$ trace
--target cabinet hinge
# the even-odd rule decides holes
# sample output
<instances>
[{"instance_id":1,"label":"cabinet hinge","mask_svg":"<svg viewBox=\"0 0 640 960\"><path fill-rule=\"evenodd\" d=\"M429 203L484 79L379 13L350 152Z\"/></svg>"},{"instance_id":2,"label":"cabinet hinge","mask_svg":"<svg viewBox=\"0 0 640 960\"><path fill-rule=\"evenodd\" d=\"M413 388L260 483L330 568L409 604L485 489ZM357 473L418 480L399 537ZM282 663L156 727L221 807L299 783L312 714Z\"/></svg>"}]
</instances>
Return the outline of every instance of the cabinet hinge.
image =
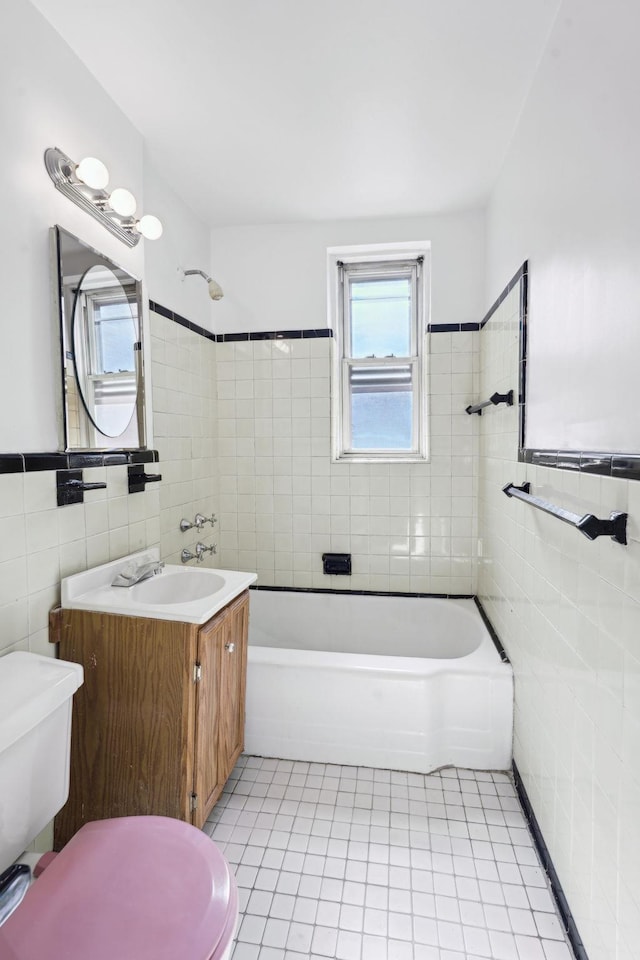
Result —
<instances>
[{"instance_id":1,"label":"cabinet hinge","mask_svg":"<svg viewBox=\"0 0 640 960\"><path fill-rule=\"evenodd\" d=\"M200 682L202 678L202 668L200 662L195 662L194 665L193 682L196 683Z\"/></svg>"},{"instance_id":2,"label":"cabinet hinge","mask_svg":"<svg viewBox=\"0 0 640 960\"><path fill-rule=\"evenodd\" d=\"M192 812L196 810L198 806L198 796L195 792L190 795L190 811Z\"/></svg>"}]
</instances>

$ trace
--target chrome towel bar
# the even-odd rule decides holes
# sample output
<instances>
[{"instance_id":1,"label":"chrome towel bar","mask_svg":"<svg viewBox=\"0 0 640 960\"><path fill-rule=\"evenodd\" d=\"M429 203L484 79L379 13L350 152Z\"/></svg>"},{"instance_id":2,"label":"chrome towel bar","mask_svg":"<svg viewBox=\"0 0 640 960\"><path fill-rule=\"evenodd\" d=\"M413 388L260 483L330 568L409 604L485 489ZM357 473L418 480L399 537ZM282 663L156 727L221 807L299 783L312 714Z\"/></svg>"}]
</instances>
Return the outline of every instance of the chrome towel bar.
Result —
<instances>
[{"instance_id":1,"label":"chrome towel bar","mask_svg":"<svg viewBox=\"0 0 640 960\"><path fill-rule=\"evenodd\" d=\"M619 512L611 512L609 519L601 519L592 514L578 515L535 496L530 493L530 483L526 482L519 487L510 482L501 489L509 498L514 497L539 509L576 528L590 540L594 540L600 536L608 536L615 542L626 545L627 541L626 531L627 513Z\"/></svg>"}]
</instances>

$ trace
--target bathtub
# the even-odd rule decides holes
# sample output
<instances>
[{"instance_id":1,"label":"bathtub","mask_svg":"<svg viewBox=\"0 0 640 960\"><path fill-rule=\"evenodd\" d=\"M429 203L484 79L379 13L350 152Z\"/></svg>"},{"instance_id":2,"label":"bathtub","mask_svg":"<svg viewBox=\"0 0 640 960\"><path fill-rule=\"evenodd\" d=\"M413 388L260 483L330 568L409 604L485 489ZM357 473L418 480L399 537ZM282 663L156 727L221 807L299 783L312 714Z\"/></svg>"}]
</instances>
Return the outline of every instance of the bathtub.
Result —
<instances>
[{"instance_id":1,"label":"bathtub","mask_svg":"<svg viewBox=\"0 0 640 960\"><path fill-rule=\"evenodd\" d=\"M251 591L246 713L245 751L251 754L285 759L355 765L427 773L449 764L475 769L509 769L512 759L513 680L511 666L502 660L473 600L320 593L260 589Z\"/></svg>"}]
</instances>

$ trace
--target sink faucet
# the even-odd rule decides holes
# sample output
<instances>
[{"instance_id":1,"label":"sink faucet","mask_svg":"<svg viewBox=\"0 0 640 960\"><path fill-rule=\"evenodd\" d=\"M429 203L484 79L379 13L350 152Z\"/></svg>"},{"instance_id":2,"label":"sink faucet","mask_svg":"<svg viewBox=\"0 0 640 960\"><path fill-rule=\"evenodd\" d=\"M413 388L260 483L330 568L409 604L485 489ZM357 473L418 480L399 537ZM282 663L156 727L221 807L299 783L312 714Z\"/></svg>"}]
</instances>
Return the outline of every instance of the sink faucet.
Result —
<instances>
[{"instance_id":1,"label":"sink faucet","mask_svg":"<svg viewBox=\"0 0 640 960\"><path fill-rule=\"evenodd\" d=\"M144 562L137 566L130 564L119 573L112 582L112 586L126 587L130 587L161 572L164 567L164 561L155 560Z\"/></svg>"}]
</instances>

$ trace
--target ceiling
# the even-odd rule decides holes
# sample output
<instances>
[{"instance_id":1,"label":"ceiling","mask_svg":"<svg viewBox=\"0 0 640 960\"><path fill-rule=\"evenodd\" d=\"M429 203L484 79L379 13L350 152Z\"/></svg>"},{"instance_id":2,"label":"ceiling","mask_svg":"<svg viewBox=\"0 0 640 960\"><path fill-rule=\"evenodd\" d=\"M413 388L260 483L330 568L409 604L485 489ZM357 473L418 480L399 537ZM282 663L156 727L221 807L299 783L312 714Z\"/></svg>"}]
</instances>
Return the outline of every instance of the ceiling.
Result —
<instances>
[{"instance_id":1,"label":"ceiling","mask_svg":"<svg viewBox=\"0 0 640 960\"><path fill-rule=\"evenodd\" d=\"M213 226L443 213L484 204L494 184L561 0L358 0L103 0L98 5L82 0L32 0L145 137L153 163L201 219Z\"/></svg>"}]
</instances>

